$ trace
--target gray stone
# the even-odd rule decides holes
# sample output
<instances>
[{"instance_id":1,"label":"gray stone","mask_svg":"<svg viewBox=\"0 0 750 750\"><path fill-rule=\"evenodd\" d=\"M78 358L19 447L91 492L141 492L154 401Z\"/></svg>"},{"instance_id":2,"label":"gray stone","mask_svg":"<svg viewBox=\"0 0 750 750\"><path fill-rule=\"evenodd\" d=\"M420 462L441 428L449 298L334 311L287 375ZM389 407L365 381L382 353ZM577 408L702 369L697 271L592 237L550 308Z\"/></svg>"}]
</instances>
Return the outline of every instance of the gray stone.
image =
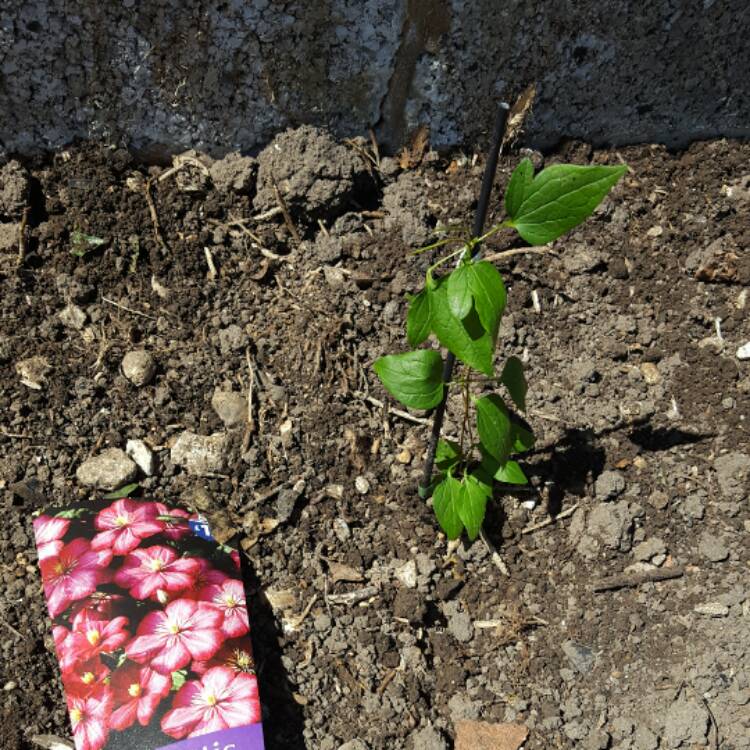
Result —
<instances>
[{"instance_id":1,"label":"gray stone","mask_svg":"<svg viewBox=\"0 0 750 750\"><path fill-rule=\"evenodd\" d=\"M711 562L721 562L725 560L729 557L729 550L722 538L708 532L704 532L701 536L699 547L699 554Z\"/></svg>"},{"instance_id":2,"label":"gray stone","mask_svg":"<svg viewBox=\"0 0 750 750\"><path fill-rule=\"evenodd\" d=\"M132 458L132 459L146 476L152 476L156 470L156 459L155 455L144 441L139 439L128 440L126 444L126 454Z\"/></svg>"},{"instance_id":3,"label":"gray stone","mask_svg":"<svg viewBox=\"0 0 750 750\"><path fill-rule=\"evenodd\" d=\"M573 667L581 674L586 674L591 671L595 663L595 656L591 648L571 640L563 641L562 648L563 652Z\"/></svg>"},{"instance_id":4,"label":"gray stone","mask_svg":"<svg viewBox=\"0 0 750 750\"><path fill-rule=\"evenodd\" d=\"M223 433L215 433L209 436L203 436L184 430L171 448L171 459L174 464L185 468L189 474L199 476L221 472L226 466L227 436Z\"/></svg>"},{"instance_id":5,"label":"gray stone","mask_svg":"<svg viewBox=\"0 0 750 750\"><path fill-rule=\"evenodd\" d=\"M24 209L28 206L30 186L30 179L27 171L17 160L10 160L0 170L0 213L8 218L20 218ZM0 139L4 134L2 124L2 115L0 115Z\"/></svg>"},{"instance_id":6,"label":"gray stone","mask_svg":"<svg viewBox=\"0 0 750 750\"><path fill-rule=\"evenodd\" d=\"M429 723L427 726L411 735L411 750L448 750L448 745L441 733Z\"/></svg>"},{"instance_id":7,"label":"gray stone","mask_svg":"<svg viewBox=\"0 0 750 750\"><path fill-rule=\"evenodd\" d=\"M633 527L634 513L627 501L623 501L612 504L604 504L596 506L592 509L588 517L587 528L587 535L597 541L607 549L630 551L630 539Z\"/></svg>"},{"instance_id":8,"label":"gray stone","mask_svg":"<svg viewBox=\"0 0 750 750\"><path fill-rule=\"evenodd\" d=\"M219 331L218 335L220 347L223 355L229 354L235 351L239 351L246 347L248 341L247 336L240 326L232 324L227 327Z\"/></svg>"},{"instance_id":9,"label":"gray stone","mask_svg":"<svg viewBox=\"0 0 750 750\"><path fill-rule=\"evenodd\" d=\"M693 493L687 497L680 507L682 514L693 520L700 520L704 517L705 511L705 494L701 493Z\"/></svg>"},{"instance_id":10,"label":"gray stone","mask_svg":"<svg viewBox=\"0 0 750 750\"><path fill-rule=\"evenodd\" d=\"M86 323L87 315L81 308L71 302L59 313L58 317L65 326L77 330L81 330Z\"/></svg>"},{"instance_id":11,"label":"gray stone","mask_svg":"<svg viewBox=\"0 0 750 750\"><path fill-rule=\"evenodd\" d=\"M584 750L606 750L610 745L610 735L606 732L602 730L594 730L589 735L584 742L583 746Z\"/></svg>"},{"instance_id":12,"label":"gray stone","mask_svg":"<svg viewBox=\"0 0 750 750\"><path fill-rule=\"evenodd\" d=\"M153 378L156 372L156 364L151 354L144 350L136 350L127 353L123 359L122 364L122 370L125 377L138 387L148 384Z\"/></svg>"},{"instance_id":13,"label":"gray stone","mask_svg":"<svg viewBox=\"0 0 750 750\"><path fill-rule=\"evenodd\" d=\"M665 543L659 538L653 537L638 544L633 550L633 556L638 561L649 561L656 556L663 555L667 550Z\"/></svg>"},{"instance_id":14,"label":"gray stone","mask_svg":"<svg viewBox=\"0 0 750 750\"><path fill-rule=\"evenodd\" d=\"M226 427L230 428L241 424L245 424L247 420L247 398L238 392L232 391L217 391L214 392L211 401L212 407Z\"/></svg>"},{"instance_id":15,"label":"gray stone","mask_svg":"<svg viewBox=\"0 0 750 750\"><path fill-rule=\"evenodd\" d=\"M109 448L83 462L76 471L76 477L81 484L99 489L114 490L132 481L137 477L138 467L128 456L125 452L118 448Z\"/></svg>"},{"instance_id":16,"label":"gray stone","mask_svg":"<svg viewBox=\"0 0 750 750\"><path fill-rule=\"evenodd\" d=\"M619 472L613 471L604 471L597 479L595 483L595 491L597 498L604 501L608 501L616 498L625 490L625 479Z\"/></svg>"},{"instance_id":17,"label":"gray stone","mask_svg":"<svg viewBox=\"0 0 750 750\"><path fill-rule=\"evenodd\" d=\"M739 499L746 497L750 486L750 456L743 453L734 452L716 457L714 464L720 489L726 497Z\"/></svg>"},{"instance_id":18,"label":"gray stone","mask_svg":"<svg viewBox=\"0 0 750 750\"><path fill-rule=\"evenodd\" d=\"M635 750L657 750L659 743L658 736L653 733L649 728L641 724L636 727L632 740L633 748Z\"/></svg>"},{"instance_id":19,"label":"gray stone","mask_svg":"<svg viewBox=\"0 0 750 750\"><path fill-rule=\"evenodd\" d=\"M673 703L666 715L663 736L663 743L666 748L677 748L681 746L687 747L698 746L703 747L708 729L709 717L704 707L696 701L684 699L680 699Z\"/></svg>"},{"instance_id":20,"label":"gray stone","mask_svg":"<svg viewBox=\"0 0 750 750\"><path fill-rule=\"evenodd\" d=\"M254 158L240 155L239 153L233 152L214 162L209 169L211 180L219 192L226 193L249 194L254 188L258 165Z\"/></svg>"},{"instance_id":21,"label":"gray stone","mask_svg":"<svg viewBox=\"0 0 750 750\"><path fill-rule=\"evenodd\" d=\"M465 643L471 640L474 634L474 627L470 616L464 612L457 611L450 615L447 623L449 632L460 642Z\"/></svg>"},{"instance_id":22,"label":"gray stone","mask_svg":"<svg viewBox=\"0 0 750 750\"><path fill-rule=\"evenodd\" d=\"M331 617L326 613L316 616L313 622L314 627L316 631L321 632L325 632L331 629L332 622Z\"/></svg>"},{"instance_id":23,"label":"gray stone","mask_svg":"<svg viewBox=\"0 0 750 750\"><path fill-rule=\"evenodd\" d=\"M291 214L296 218L309 221L327 216L343 213L359 187L367 181L368 175L365 163L355 150L339 143L327 132L312 126L304 126L278 134L258 156L258 188L254 203L256 210L264 211L277 206L276 186Z\"/></svg>"}]
</instances>

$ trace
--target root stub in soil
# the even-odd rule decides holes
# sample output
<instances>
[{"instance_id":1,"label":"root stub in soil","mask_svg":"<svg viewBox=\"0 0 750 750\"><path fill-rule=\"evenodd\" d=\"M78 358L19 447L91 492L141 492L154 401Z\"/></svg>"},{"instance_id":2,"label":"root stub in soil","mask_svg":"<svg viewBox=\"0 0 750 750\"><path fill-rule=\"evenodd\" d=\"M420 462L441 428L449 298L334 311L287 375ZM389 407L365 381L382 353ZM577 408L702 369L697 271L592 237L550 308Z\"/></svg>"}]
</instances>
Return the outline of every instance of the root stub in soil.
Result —
<instances>
[{"instance_id":1,"label":"root stub in soil","mask_svg":"<svg viewBox=\"0 0 750 750\"><path fill-rule=\"evenodd\" d=\"M295 171L263 156L218 167L196 154L167 176L121 150L84 145L35 163L2 168L11 192L0 204L0 483L5 511L0 550L5 595L0 608L2 695L0 746L12 750L31 748L34 734L69 735L32 543L31 514L47 502L95 496L75 475L83 463L115 448L124 475L136 471L137 493L160 500L176 498L207 514L227 513L224 533L242 525L255 596L253 627L269 747L331 750L452 747L460 720L518 724L529 728L526 749L704 747L749 748L747 655L750 651L746 493L750 456L747 428L750 370L734 353L748 340L748 144L728 141L700 143L677 155L652 145L609 152L573 143L546 160L629 164L631 170L590 221L544 254L509 254L497 261L509 291L498 362L511 354L527 358L529 417L539 445L523 462L544 500L529 510L526 496L496 496L484 527L509 576L481 540L449 550L415 491L429 427L379 406L388 402L369 365L383 353L404 350L405 294L418 289L430 258L407 255L441 221L470 223L482 167L460 157L428 159L405 173L394 160L364 157L367 146L326 143L327 168L304 173L336 206L306 205ZM122 362L131 351L150 354L148 377L131 377ZM497 215L501 192L519 155L502 157L492 204ZM271 166L288 221L267 182L257 199L256 180L266 180L264 162ZM592 585L615 575L637 583L597 592ZM458 431L459 404L449 404L445 434ZM24 254L19 264L17 230L28 207ZM486 252L506 251L511 237L498 234ZM75 231L103 242L72 242ZM289 159L309 151L288 147Z\"/></svg>"}]
</instances>

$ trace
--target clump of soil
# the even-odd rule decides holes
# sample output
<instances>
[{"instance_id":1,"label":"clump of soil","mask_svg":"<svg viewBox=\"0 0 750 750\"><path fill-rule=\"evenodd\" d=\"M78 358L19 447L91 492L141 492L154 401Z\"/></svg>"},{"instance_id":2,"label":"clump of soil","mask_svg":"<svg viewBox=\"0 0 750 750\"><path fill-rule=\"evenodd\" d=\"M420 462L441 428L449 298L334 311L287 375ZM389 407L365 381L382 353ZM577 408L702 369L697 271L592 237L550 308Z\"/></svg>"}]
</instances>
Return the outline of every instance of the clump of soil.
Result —
<instances>
[{"instance_id":1,"label":"clump of soil","mask_svg":"<svg viewBox=\"0 0 750 750\"><path fill-rule=\"evenodd\" d=\"M499 259L509 299L497 361L515 353L528 363L528 417L539 443L523 463L539 494L497 495L484 526L508 573L481 540L449 548L415 490L429 430L418 413L408 420L382 407L390 402L369 367L378 355L404 349L405 294L418 290L431 257L407 255L437 223L470 223L483 165L433 156L412 172L382 162L380 172L360 150L307 127L278 137L255 163L217 165L192 158L176 171L140 164L126 151L87 144L26 165L29 190L0 226L18 237L19 208L29 207L26 252L21 264L14 242L0 252L0 483L6 518L0 533L0 563L5 595L0 603L1 746L10 750L30 749L34 734L69 734L31 536L31 513L49 502L99 496L75 477L84 461L139 443L139 494L161 500L178 499L209 515L222 535L242 527L255 597L251 613L269 748L380 749L451 748L459 720L512 721L530 728L525 748L748 748L750 682L744 665L750 652L746 480L750 449L747 429L750 370L734 353L750 338L747 291L737 279L696 274L699 251L718 269L723 246L743 264L750 237L745 202L750 145L728 141L701 143L675 155L656 145L601 152L573 143L546 161L628 162L631 170L591 220L544 254L508 253ZM126 354L146 351L154 362L149 378L129 378L122 371ZM282 215L252 219L277 205L272 174L304 241L298 245ZM507 154L498 168L493 220L500 216L501 193L519 156ZM74 231L104 240L78 255L71 253ZM511 249L512 234L497 234L486 253ZM455 433L461 405L451 402L445 430ZM41 377L22 377L35 357ZM675 577L649 583L665 569Z\"/></svg>"}]
</instances>

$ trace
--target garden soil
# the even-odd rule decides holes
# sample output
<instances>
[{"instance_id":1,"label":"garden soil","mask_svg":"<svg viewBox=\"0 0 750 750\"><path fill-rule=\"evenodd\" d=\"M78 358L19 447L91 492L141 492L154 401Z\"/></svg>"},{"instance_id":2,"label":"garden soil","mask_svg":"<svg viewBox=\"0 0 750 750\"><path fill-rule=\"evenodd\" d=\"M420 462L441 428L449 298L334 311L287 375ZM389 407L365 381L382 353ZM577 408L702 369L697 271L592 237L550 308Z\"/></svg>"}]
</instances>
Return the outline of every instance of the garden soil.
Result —
<instances>
[{"instance_id":1,"label":"garden soil","mask_svg":"<svg viewBox=\"0 0 750 750\"><path fill-rule=\"evenodd\" d=\"M171 165L148 165L148 155L84 144L31 163L8 162L0 171L0 482L4 516L0 531L0 746L5 750L33 749L35 735L70 736L32 539L32 515L45 504L97 497L135 476L135 496L184 503L209 517L220 539L240 530L252 596L251 617L269 749L436 750L453 747L462 720L524 725L529 749L750 748L750 510L750 364L736 353L750 338L750 144L723 140L695 144L679 154L649 145L604 151L573 142L548 155L530 154L536 162L628 163L629 171L589 222L541 253L530 253L509 233L499 233L484 249L498 259L509 293L496 362L514 353L525 361L530 385L527 416L538 446L522 460L533 486L523 492L497 492L485 522L486 540L448 544L416 490L429 429L423 414L400 412L373 375L372 363L379 355L405 350L406 295L418 291L431 255L409 255L441 224L470 225L482 173L482 155L417 153L381 160L366 141L338 143L321 131L305 127L281 136L256 158L230 156L216 162L193 152ZM501 193L520 154L512 149L500 159L490 220L500 218ZM451 400L445 434L457 434L461 403ZM140 470L121 453L135 439Z\"/></svg>"}]
</instances>

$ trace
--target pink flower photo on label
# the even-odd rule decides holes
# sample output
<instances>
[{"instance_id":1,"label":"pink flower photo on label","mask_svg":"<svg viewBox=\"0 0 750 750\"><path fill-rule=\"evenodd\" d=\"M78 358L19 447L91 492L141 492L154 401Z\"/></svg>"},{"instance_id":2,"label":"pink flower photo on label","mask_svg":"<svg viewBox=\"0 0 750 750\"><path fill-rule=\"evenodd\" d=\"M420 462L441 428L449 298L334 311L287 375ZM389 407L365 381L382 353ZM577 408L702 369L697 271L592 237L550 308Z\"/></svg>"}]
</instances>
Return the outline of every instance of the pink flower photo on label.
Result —
<instances>
[{"instance_id":1,"label":"pink flower photo on label","mask_svg":"<svg viewBox=\"0 0 750 750\"><path fill-rule=\"evenodd\" d=\"M124 588L129 589L130 595L137 599L149 598L159 591L164 591L170 593L182 591L193 587L200 566L197 560L192 558L180 558L172 548L163 546L155 546L144 549L136 549L127 556L122 566L115 575L115 583Z\"/></svg>"},{"instance_id":2,"label":"pink flower photo on label","mask_svg":"<svg viewBox=\"0 0 750 750\"><path fill-rule=\"evenodd\" d=\"M171 678L157 673L149 668L134 664L129 664L117 669L112 676L111 683L114 699L114 708L110 723L111 727L121 731L133 725L137 720L140 725L147 726L162 698L171 691Z\"/></svg>"},{"instance_id":3,"label":"pink flower photo on label","mask_svg":"<svg viewBox=\"0 0 750 750\"><path fill-rule=\"evenodd\" d=\"M237 673L254 673L254 661L248 639L243 637L225 641L217 653L209 661L193 661L191 670L200 676L210 669L217 666L225 667Z\"/></svg>"},{"instance_id":4,"label":"pink flower photo on label","mask_svg":"<svg viewBox=\"0 0 750 750\"><path fill-rule=\"evenodd\" d=\"M219 650L224 638L220 629L223 618L222 613L211 605L186 599L180 599L168 604L164 611L153 612L145 616L139 627L135 638L124 648L128 658L140 663L150 662L151 667L162 674L169 674L189 664L191 660L208 660Z\"/></svg>"},{"instance_id":5,"label":"pink flower photo on label","mask_svg":"<svg viewBox=\"0 0 750 750\"><path fill-rule=\"evenodd\" d=\"M61 649L61 664L65 669L68 663L86 661L103 653L111 653L124 644L130 637L130 633L125 630L129 620L123 616L108 620L104 619L94 612L84 608L73 619L72 630Z\"/></svg>"},{"instance_id":6,"label":"pink flower photo on label","mask_svg":"<svg viewBox=\"0 0 750 750\"><path fill-rule=\"evenodd\" d=\"M175 696L172 709L162 718L162 731L176 739L191 737L255 723L259 721L261 716L256 677L254 675L238 673L223 667L214 667L206 672L200 679L186 682Z\"/></svg>"},{"instance_id":7,"label":"pink flower photo on label","mask_svg":"<svg viewBox=\"0 0 750 750\"><path fill-rule=\"evenodd\" d=\"M67 694L82 697L87 697L104 685L110 674L110 670L98 657L85 662L77 662L72 664L69 669L63 668L62 681Z\"/></svg>"},{"instance_id":8,"label":"pink flower photo on label","mask_svg":"<svg viewBox=\"0 0 750 750\"><path fill-rule=\"evenodd\" d=\"M121 499L99 512L95 520L95 527L101 531L92 540L92 548L98 550L109 549L116 555L124 555L138 547L142 539L158 533L163 530L163 524L157 520L157 508L155 503L142 503L129 499Z\"/></svg>"},{"instance_id":9,"label":"pink flower photo on label","mask_svg":"<svg viewBox=\"0 0 750 750\"><path fill-rule=\"evenodd\" d=\"M33 523L34 531L37 547L39 561L57 555L64 545L62 540L67 532L70 525L70 520L42 515L35 519Z\"/></svg>"},{"instance_id":10,"label":"pink flower photo on label","mask_svg":"<svg viewBox=\"0 0 750 750\"><path fill-rule=\"evenodd\" d=\"M112 693L109 687L103 686L88 696L68 696L68 706L73 732L76 750L101 750L107 742L109 734L109 724L113 700Z\"/></svg>"},{"instance_id":11,"label":"pink flower photo on label","mask_svg":"<svg viewBox=\"0 0 750 750\"><path fill-rule=\"evenodd\" d=\"M170 508L161 503L154 503L156 511L162 525L162 534L171 540L178 541L192 533L188 522L192 514L180 509Z\"/></svg>"},{"instance_id":12,"label":"pink flower photo on label","mask_svg":"<svg viewBox=\"0 0 750 750\"><path fill-rule=\"evenodd\" d=\"M84 502L68 508L60 519L51 510L33 521L42 577L76 750L155 750L171 743L204 743L190 738L218 731L211 743L263 750L261 715L244 588L238 571L239 554L194 525L190 512L158 502L129 499Z\"/></svg>"},{"instance_id":13,"label":"pink flower photo on label","mask_svg":"<svg viewBox=\"0 0 750 750\"><path fill-rule=\"evenodd\" d=\"M110 575L98 552L92 550L88 542L82 538L78 538L66 545L56 553L40 561L42 579L51 617L59 615L71 604L92 594L98 586L110 580Z\"/></svg>"},{"instance_id":14,"label":"pink flower photo on label","mask_svg":"<svg viewBox=\"0 0 750 750\"><path fill-rule=\"evenodd\" d=\"M249 633L249 624L243 585L240 581L233 579L228 579L219 585L212 585L205 588L199 593L199 599L215 605L222 613L224 617L221 628L227 638L233 638Z\"/></svg>"}]
</instances>

